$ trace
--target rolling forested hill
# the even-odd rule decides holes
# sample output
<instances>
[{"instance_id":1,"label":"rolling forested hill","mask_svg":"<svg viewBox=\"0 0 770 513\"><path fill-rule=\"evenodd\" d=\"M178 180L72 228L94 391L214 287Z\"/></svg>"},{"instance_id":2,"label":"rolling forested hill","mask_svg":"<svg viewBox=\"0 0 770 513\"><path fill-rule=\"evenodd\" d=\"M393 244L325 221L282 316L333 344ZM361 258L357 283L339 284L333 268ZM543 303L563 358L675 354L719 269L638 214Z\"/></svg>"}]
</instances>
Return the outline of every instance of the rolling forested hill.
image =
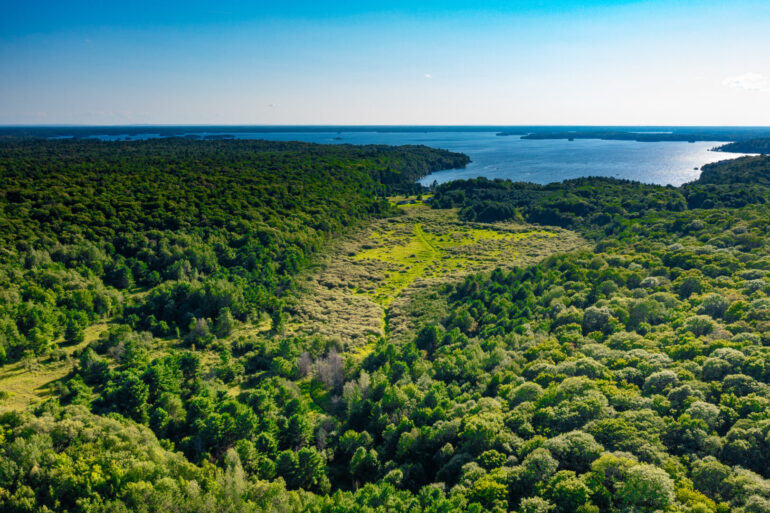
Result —
<instances>
[{"instance_id":1,"label":"rolling forested hill","mask_svg":"<svg viewBox=\"0 0 770 513\"><path fill-rule=\"evenodd\" d=\"M65 369L48 398L24 409L6 392L6 412L0 416L0 510L13 511L483 511L553 512L767 512L770 509L770 190L762 178L767 167L766 158L724 162L706 167L700 180L676 189L596 177L543 186L471 179L435 187L430 209L408 230L404 217L383 198L391 192L410 192L414 178L432 169L466 164L466 157L419 147L322 147L295 143L162 141L138 143L9 141L0 147L2 341L4 368L0 388L22 364L33 372L59 360ZM489 269L486 258L506 259L497 270L464 273L462 280L435 284L423 296L442 300L440 315L427 316L411 333L378 334L366 351L348 352L336 337L286 328L286 295L295 292L295 278L330 247L329 241L377 217L394 216L391 230L379 221L376 241L359 254L384 259L403 274L388 272L372 295L383 304L390 304L393 285L423 264L420 255L428 254L435 278L464 256L461 249L481 241L497 241L477 270ZM575 250L511 266L524 222L545 225L538 235L591 241ZM464 230L430 233L439 216L451 216ZM429 208L416 200L399 208ZM506 233L489 228L504 222Z\"/></svg>"}]
</instances>

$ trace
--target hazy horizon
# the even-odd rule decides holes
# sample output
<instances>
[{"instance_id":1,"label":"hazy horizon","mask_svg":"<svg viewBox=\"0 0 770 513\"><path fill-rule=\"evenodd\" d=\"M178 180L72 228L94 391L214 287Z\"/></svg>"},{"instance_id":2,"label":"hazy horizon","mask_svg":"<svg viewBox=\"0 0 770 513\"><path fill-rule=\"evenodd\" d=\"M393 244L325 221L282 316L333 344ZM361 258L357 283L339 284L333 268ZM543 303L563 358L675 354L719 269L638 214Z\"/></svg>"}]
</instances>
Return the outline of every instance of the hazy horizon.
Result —
<instances>
[{"instance_id":1,"label":"hazy horizon","mask_svg":"<svg viewBox=\"0 0 770 513\"><path fill-rule=\"evenodd\" d=\"M736 128L759 129L770 128L770 124L759 124L689 125L659 124L634 125L630 124L488 124L483 123L473 124L459 124L455 123L439 124L372 124L368 123L352 124L307 124L297 123L287 124L209 123L109 123L101 124L79 123L0 123L0 128L140 128L244 128L277 129L286 128L335 129L340 128L347 129L408 128L461 129L465 128L497 130L502 129L549 128L572 129L596 129L662 128L679 129L696 128L700 129Z\"/></svg>"}]
</instances>

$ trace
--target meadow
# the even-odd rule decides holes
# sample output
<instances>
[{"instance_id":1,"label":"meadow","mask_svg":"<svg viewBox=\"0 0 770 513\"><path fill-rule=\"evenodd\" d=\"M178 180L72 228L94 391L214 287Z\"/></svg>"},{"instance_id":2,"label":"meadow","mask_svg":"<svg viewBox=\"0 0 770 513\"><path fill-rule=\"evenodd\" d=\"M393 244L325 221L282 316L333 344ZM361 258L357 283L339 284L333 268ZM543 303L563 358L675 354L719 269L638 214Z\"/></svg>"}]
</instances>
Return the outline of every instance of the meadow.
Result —
<instances>
[{"instance_id":1,"label":"meadow","mask_svg":"<svg viewBox=\"0 0 770 513\"><path fill-rule=\"evenodd\" d=\"M428 204L413 198L414 203L398 204L405 197L393 197L390 201L398 210L393 216L372 221L364 228L332 246L333 250L327 251L312 272L303 276L289 326L290 332L313 333L339 339L343 347L357 350L384 335L400 339L408 336L427 322L435 322L446 313L446 286L459 281L469 274L488 272L496 268L508 269L533 263L553 253L577 249L588 244L574 232L558 228L547 229L520 223L468 223L457 220L457 209L431 209Z\"/></svg>"}]
</instances>

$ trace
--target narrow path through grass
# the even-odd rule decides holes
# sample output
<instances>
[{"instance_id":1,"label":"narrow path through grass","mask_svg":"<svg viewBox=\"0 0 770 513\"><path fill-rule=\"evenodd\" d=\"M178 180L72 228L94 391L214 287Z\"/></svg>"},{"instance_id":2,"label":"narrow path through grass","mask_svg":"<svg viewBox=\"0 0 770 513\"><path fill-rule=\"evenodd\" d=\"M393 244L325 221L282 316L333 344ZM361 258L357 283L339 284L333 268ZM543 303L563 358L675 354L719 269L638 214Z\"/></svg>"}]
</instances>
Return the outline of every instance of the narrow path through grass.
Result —
<instances>
[{"instance_id":1,"label":"narrow path through grass","mask_svg":"<svg viewBox=\"0 0 770 513\"><path fill-rule=\"evenodd\" d=\"M419 278L425 274L426 269L437 261L442 253L429 241L422 227L422 223L416 223L412 226L411 235L405 244L394 244L363 251L355 256L355 260L377 260L391 264L394 268L386 271L386 279L374 290L373 299L386 310L392 301L406 288Z\"/></svg>"}]
</instances>

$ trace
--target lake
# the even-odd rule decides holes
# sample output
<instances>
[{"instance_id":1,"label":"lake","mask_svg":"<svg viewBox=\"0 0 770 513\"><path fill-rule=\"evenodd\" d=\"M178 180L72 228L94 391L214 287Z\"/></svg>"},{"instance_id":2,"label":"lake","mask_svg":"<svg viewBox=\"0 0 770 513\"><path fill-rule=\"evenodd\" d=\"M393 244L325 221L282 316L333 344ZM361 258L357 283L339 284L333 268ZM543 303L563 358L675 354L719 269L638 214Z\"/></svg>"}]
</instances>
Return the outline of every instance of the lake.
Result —
<instances>
[{"instance_id":1,"label":"lake","mask_svg":"<svg viewBox=\"0 0 770 513\"><path fill-rule=\"evenodd\" d=\"M708 151L722 142L644 142L579 139L573 140L529 140L514 136L497 136L495 132L318 132L261 132L191 132L187 134L201 137L229 135L236 139L261 139L287 141L293 140L329 144L385 144L389 145L420 144L468 154L473 161L466 168L441 171L426 176L420 182L426 185L454 180L480 177L509 179L515 181L527 181L541 184L588 176L614 177L664 185L680 185L698 178L701 166L708 163L738 157L739 154ZM147 139L159 136L149 133L129 135L109 135L95 136L103 140L132 139Z\"/></svg>"}]
</instances>

